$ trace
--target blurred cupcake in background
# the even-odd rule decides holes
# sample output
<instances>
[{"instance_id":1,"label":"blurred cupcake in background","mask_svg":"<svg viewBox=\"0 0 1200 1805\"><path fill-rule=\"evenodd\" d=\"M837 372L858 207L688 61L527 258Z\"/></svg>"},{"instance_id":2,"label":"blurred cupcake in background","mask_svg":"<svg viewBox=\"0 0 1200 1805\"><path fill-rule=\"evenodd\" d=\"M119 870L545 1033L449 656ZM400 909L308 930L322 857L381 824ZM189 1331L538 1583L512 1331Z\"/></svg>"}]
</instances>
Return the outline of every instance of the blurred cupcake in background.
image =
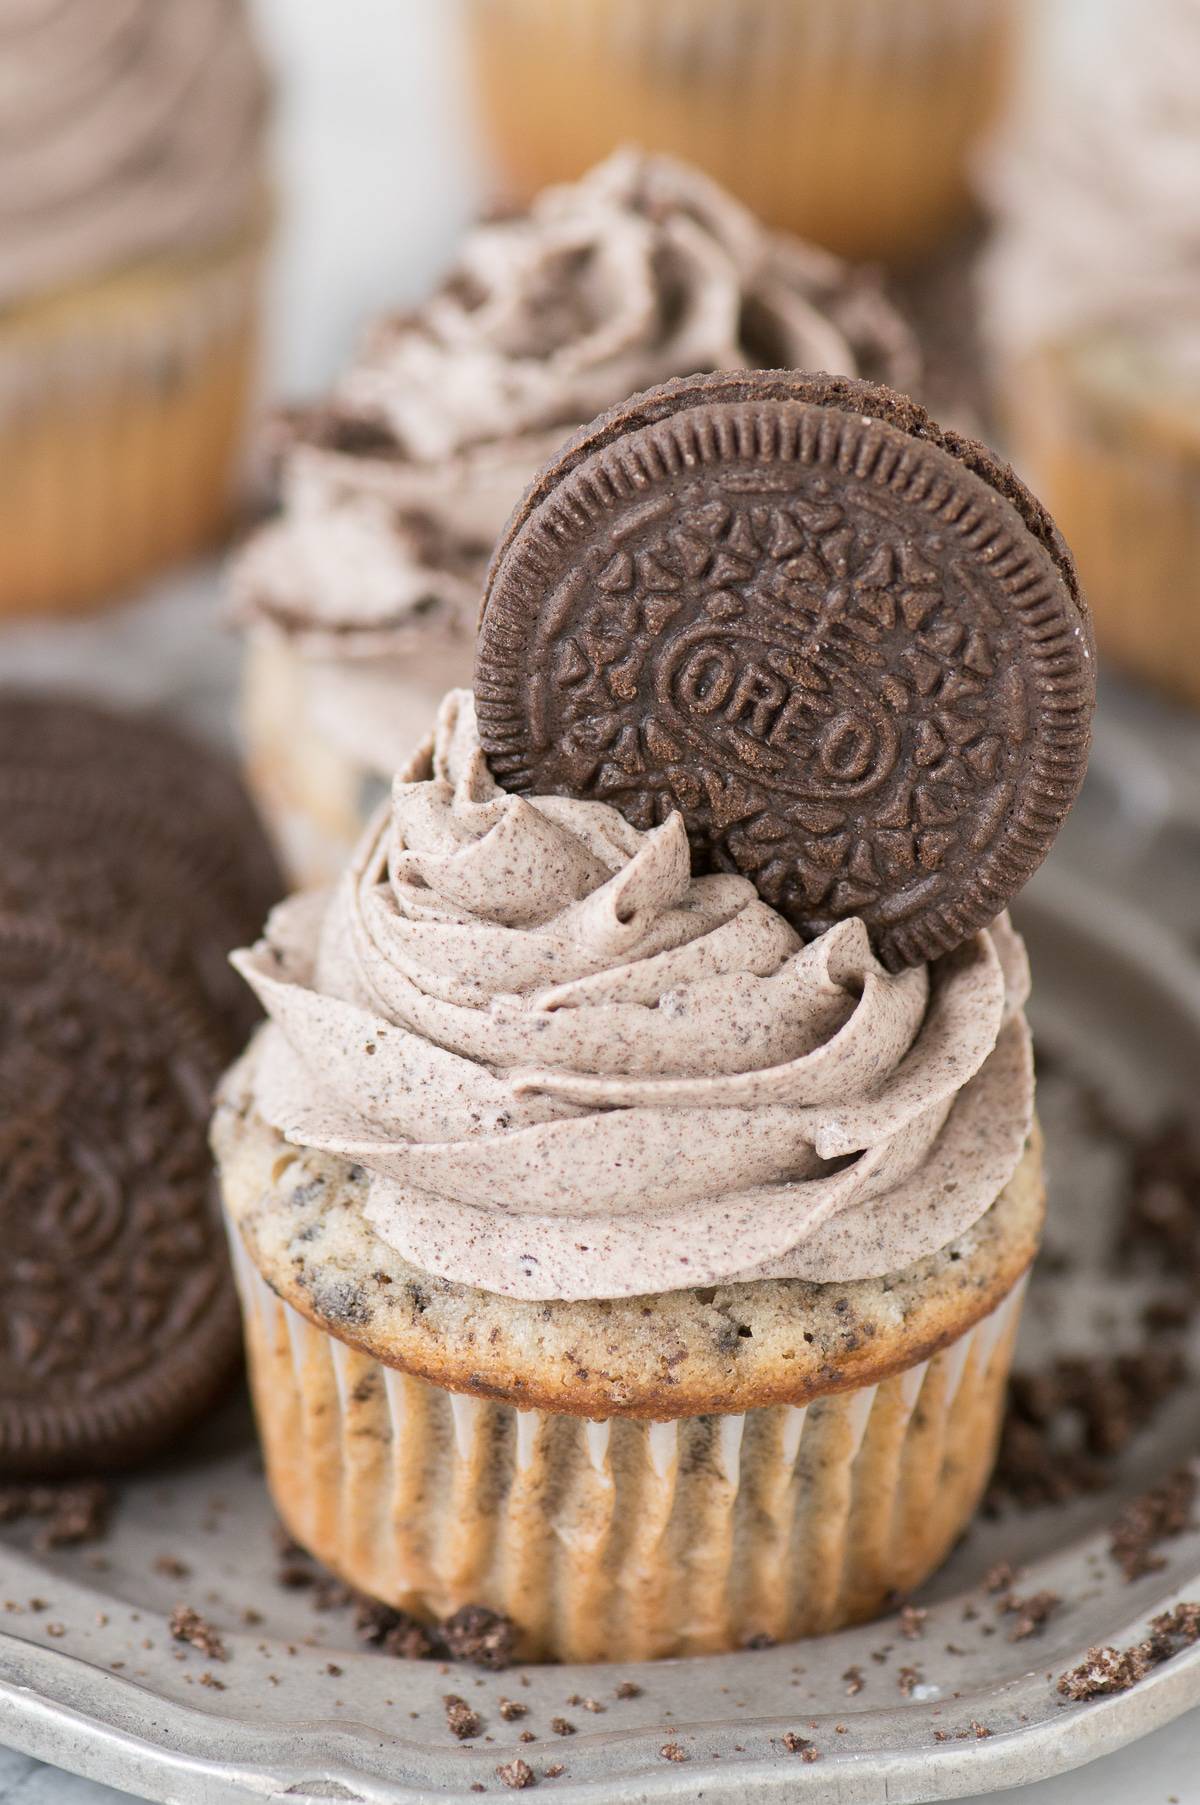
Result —
<instances>
[{"instance_id":1,"label":"blurred cupcake in background","mask_svg":"<svg viewBox=\"0 0 1200 1805\"><path fill-rule=\"evenodd\" d=\"M526 212L481 226L467 236L456 268L421 310L379 321L329 399L299 418L283 460L283 511L250 542L232 570L231 613L247 631L243 729L251 783L299 881L324 883L342 867L370 809L429 727L445 689L470 679L477 608L493 543L525 487L560 442L583 421L627 395L671 376L750 366L826 369L913 389L919 376L915 341L871 276L810 245L766 231L744 208L698 171L668 159L622 151L577 184L545 191Z\"/></svg>"},{"instance_id":2,"label":"blurred cupcake in background","mask_svg":"<svg viewBox=\"0 0 1200 1805\"><path fill-rule=\"evenodd\" d=\"M254 361L258 291L267 220L263 141L266 83L241 0L0 0L0 616L84 608L210 540L228 517L231 477Z\"/></svg>"},{"instance_id":3,"label":"blurred cupcake in background","mask_svg":"<svg viewBox=\"0 0 1200 1805\"><path fill-rule=\"evenodd\" d=\"M469 51L481 110L504 189L523 201L545 182L572 179L622 140L685 156L727 185L768 222L813 239L848 257L904 260L924 254L969 212L968 151L1007 96L1017 25L1016 0L654 0L469 0Z\"/></svg>"},{"instance_id":4,"label":"blurred cupcake in background","mask_svg":"<svg viewBox=\"0 0 1200 1805\"><path fill-rule=\"evenodd\" d=\"M1076 67L1043 94L1035 95L986 163L982 178L997 218L997 233L984 263L985 327L994 356L997 389L1014 462L1055 514L1077 557L1104 656L1131 673L1200 706L1200 0L1149 0L1116 10L1091 66Z\"/></svg>"}]
</instances>

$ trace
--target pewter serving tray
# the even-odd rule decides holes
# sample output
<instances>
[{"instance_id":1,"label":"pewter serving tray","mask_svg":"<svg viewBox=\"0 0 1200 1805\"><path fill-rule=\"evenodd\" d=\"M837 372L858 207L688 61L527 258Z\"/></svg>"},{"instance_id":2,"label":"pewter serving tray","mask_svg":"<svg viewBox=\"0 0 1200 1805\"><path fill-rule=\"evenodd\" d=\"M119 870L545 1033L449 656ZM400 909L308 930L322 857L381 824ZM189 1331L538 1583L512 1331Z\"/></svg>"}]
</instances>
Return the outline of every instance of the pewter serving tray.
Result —
<instances>
[{"instance_id":1,"label":"pewter serving tray","mask_svg":"<svg viewBox=\"0 0 1200 1805\"><path fill-rule=\"evenodd\" d=\"M1054 1682L1092 1643L1137 1641L1152 1613L1200 1593L1200 1531L1163 1543L1164 1568L1127 1585L1108 1556L1106 1530L1121 1502L1200 1449L1200 1395L1184 1387L1127 1452L1114 1489L1066 1507L978 1522L918 1602L929 1606L921 1637L906 1641L895 1619L792 1646L634 1668L531 1668L498 1675L392 1659L361 1647L346 1610L316 1612L312 1592L282 1590L276 1579L271 1517L245 1402L238 1401L169 1466L123 1485L111 1534L99 1545L34 1554L32 1528L10 1526L0 1551L0 1740L31 1754L162 1801L201 1802L319 1798L403 1805L508 1794L495 1769L520 1754L541 1788L577 1805L643 1801L939 1800L1042 1777L1108 1751L1200 1702L1200 1645L1176 1656L1130 1692L1083 1706L1060 1701ZM1183 1103L1200 1067L1200 975L1150 923L1054 869L1040 877L1020 912L1035 967L1035 1027L1043 1044L1112 1096L1134 1122L1152 1122L1169 1102ZM1080 1352L1113 1344L1142 1302L1134 1285L1114 1278L1103 1257L1116 1154L1090 1127L1079 1084L1050 1070L1040 1094L1052 1158L1050 1248L1072 1247L1070 1270L1051 1257L1031 1287L1020 1352L1027 1361L1048 1345ZM1014 1643L981 1580L999 1558L1023 1565L1018 1591L1053 1590L1065 1600L1039 1636ZM178 1602L189 1602L221 1631L230 1654L223 1664L170 1641L165 1619ZM457 1744L445 1728L444 1693L460 1693L486 1720L479 1739ZM782 1742L788 1731L811 1740L821 1759L807 1763ZM497 1708L502 1695L519 1699L528 1715L506 1722ZM187 1563L189 1577L171 1577L155 1565L164 1554ZM843 1674L857 1665L865 1683L850 1697ZM556 1715L577 1726L566 1739L549 1730ZM640 1696L617 1699L621 1679L635 1679ZM595 1699L603 1712L567 1701ZM662 1757L672 1743L686 1759Z\"/></svg>"}]
</instances>

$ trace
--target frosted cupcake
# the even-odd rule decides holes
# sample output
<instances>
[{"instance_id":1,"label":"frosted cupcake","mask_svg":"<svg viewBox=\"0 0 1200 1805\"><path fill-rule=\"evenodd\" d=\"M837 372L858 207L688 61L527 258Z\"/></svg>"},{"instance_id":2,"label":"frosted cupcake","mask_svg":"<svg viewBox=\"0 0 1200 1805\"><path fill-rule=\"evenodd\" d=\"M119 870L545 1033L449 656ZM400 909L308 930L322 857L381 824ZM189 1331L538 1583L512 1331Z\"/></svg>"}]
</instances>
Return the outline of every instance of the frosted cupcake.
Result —
<instances>
[{"instance_id":1,"label":"frosted cupcake","mask_svg":"<svg viewBox=\"0 0 1200 1805\"><path fill-rule=\"evenodd\" d=\"M209 541L229 517L232 472L251 379L266 212L262 135L265 96L262 70L240 0L0 0L0 615L66 611L88 606Z\"/></svg>"},{"instance_id":2,"label":"frosted cupcake","mask_svg":"<svg viewBox=\"0 0 1200 1805\"><path fill-rule=\"evenodd\" d=\"M581 1660L689 1654L837 1628L919 1584L960 1535L988 1478L1025 1275L1041 1235L1043 1198L1021 942L996 906L1044 852L1081 779L1090 717L1090 649L1069 560L1044 515L1002 468L884 391L778 378L666 386L583 432L538 479L497 555L483 612L476 689L447 696L433 738L398 776L336 889L286 902L239 964L270 1018L223 1085L213 1133L245 1309L252 1383L274 1501L295 1537L356 1586L423 1616L480 1603L514 1617L525 1656ZM504 654L526 604L554 628L544 649L531 625L509 708ZM591 643L598 669L555 679ZM627 614L619 645L599 622L610 606Z\"/></svg>"},{"instance_id":3,"label":"frosted cupcake","mask_svg":"<svg viewBox=\"0 0 1200 1805\"><path fill-rule=\"evenodd\" d=\"M1009 0L688 0L677 6L634 0L471 0L468 41L480 105L504 190L526 198L544 183L573 178L614 146L626 140L689 158L772 222L855 258L913 259L951 233L968 211L968 152L1007 96L1020 10Z\"/></svg>"},{"instance_id":4,"label":"frosted cupcake","mask_svg":"<svg viewBox=\"0 0 1200 1805\"><path fill-rule=\"evenodd\" d=\"M997 390L1015 460L1051 505L1072 542L1091 597L1101 649L1118 666L1200 706L1200 216L1196 203L1200 140L1195 71L1200 64L1200 7L1195 0L1156 0L1148 7L1118 10L1089 65L1064 75L1052 92L1033 99L984 172L998 232L984 268L987 329L995 355Z\"/></svg>"},{"instance_id":5,"label":"frosted cupcake","mask_svg":"<svg viewBox=\"0 0 1200 1805\"><path fill-rule=\"evenodd\" d=\"M478 600L492 546L518 496L557 444L581 421L650 382L700 369L782 365L822 368L912 388L918 379L914 341L870 277L809 246L765 232L743 208L696 171L666 159L622 153L573 186L544 192L527 213L473 231L447 284L416 314L380 322L328 401L306 418L286 459L283 513L254 539L232 572L232 612L247 629L244 732L250 780L299 880L324 882L340 870L373 803L431 723L438 700L451 684L469 682Z\"/></svg>"}]
</instances>

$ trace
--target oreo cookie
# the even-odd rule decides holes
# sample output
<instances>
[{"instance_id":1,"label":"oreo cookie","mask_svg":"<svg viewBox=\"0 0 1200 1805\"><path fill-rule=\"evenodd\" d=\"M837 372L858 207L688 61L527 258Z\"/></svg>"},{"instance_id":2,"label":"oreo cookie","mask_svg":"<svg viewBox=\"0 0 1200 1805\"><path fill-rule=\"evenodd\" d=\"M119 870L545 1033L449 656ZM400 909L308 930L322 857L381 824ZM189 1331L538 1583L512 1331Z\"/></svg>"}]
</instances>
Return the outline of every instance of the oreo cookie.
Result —
<instances>
[{"instance_id":1,"label":"oreo cookie","mask_svg":"<svg viewBox=\"0 0 1200 1805\"><path fill-rule=\"evenodd\" d=\"M782 371L686 378L633 398L572 438L526 493L493 559L480 620L474 688L480 732L494 776L510 790L605 800L644 829L679 811L687 824L696 868L741 872L809 938L849 915L863 918L881 960L892 970L945 953L997 916L1047 853L1085 774L1094 699L1094 644L1069 553L1043 508L986 448L939 429L917 405L872 384Z\"/></svg>"},{"instance_id":2,"label":"oreo cookie","mask_svg":"<svg viewBox=\"0 0 1200 1805\"><path fill-rule=\"evenodd\" d=\"M237 931L231 947L258 933L269 909L285 893L281 871L260 821L233 765L223 755L183 734L158 715L112 711L72 696L0 689L0 773L29 785L44 784L47 796L62 795L69 784L79 792L80 813L101 798L121 807L127 819L153 820L156 837L186 863L197 881L224 905ZM113 843L113 858L121 857L120 845Z\"/></svg>"},{"instance_id":3,"label":"oreo cookie","mask_svg":"<svg viewBox=\"0 0 1200 1805\"><path fill-rule=\"evenodd\" d=\"M0 1474L47 1476L107 1469L141 1458L186 1426L221 1393L238 1365L238 1312L226 1258L207 1142L210 1097L223 1057L192 1009L149 968L130 955L43 922L3 915L0 923L0 1228L6 1252L0 1271Z\"/></svg>"},{"instance_id":4,"label":"oreo cookie","mask_svg":"<svg viewBox=\"0 0 1200 1805\"><path fill-rule=\"evenodd\" d=\"M65 698L0 692L0 911L54 919L63 926L135 950L202 1010L232 1057L256 1021L256 1008L228 963L228 952L256 936L284 885L273 854L240 782L226 761L154 718L119 715Z\"/></svg>"}]
</instances>

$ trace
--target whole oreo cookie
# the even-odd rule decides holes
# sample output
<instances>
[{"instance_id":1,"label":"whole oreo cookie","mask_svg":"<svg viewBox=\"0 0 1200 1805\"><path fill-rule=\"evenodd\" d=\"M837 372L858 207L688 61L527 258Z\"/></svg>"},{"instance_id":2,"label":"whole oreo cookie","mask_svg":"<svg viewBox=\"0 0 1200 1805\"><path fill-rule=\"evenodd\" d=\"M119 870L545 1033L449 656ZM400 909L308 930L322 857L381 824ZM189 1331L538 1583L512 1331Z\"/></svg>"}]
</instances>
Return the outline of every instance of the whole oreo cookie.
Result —
<instances>
[{"instance_id":1,"label":"whole oreo cookie","mask_svg":"<svg viewBox=\"0 0 1200 1805\"><path fill-rule=\"evenodd\" d=\"M527 492L493 559L480 622L474 689L482 741L496 779L515 792L568 794L610 802L643 829L679 810L687 823L697 867L740 871L808 937L846 916L863 917L880 958L893 970L939 955L997 916L1044 858L1085 774L1094 697L1093 641L1069 553L1041 506L985 448L938 429L914 403L867 383L783 371L686 378L634 398L572 438Z\"/></svg>"},{"instance_id":2,"label":"whole oreo cookie","mask_svg":"<svg viewBox=\"0 0 1200 1805\"><path fill-rule=\"evenodd\" d=\"M81 813L96 799L109 811L118 806L130 820L153 821L156 838L186 864L233 925L231 947L258 933L269 909L284 894L283 878L265 833L233 765L219 753L181 733L159 715L118 712L69 696L0 689L0 771L51 787L76 786ZM114 857L121 857L121 845L113 844Z\"/></svg>"},{"instance_id":3,"label":"whole oreo cookie","mask_svg":"<svg viewBox=\"0 0 1200 1805\"><path fill-rule=\"evenodd\" d=\"M0 912L51 920L66 929L129 948L204 1012L230 1057L242 1046L258 1018L255 1004L229 963L228 954L246 931L244 915L210 878L204 859L163 831L158 811L114 786L47 773L0 769Z\"/></svg>"},{"instance_id":4,"label":"whole oreo cookie","mask_svg":"<svg viewBox=\"0 0 1200 1805\"><path fill-rule=\"evenodd\" d=\"M0 1268L0 1474L44 1476L112 1467L150 1453L212 1402L231 1377L239 1353L238 1317L213 1190L206 1134L210 1096L222 1059L185 1004L133 957L46 924L0 915L0 1229L6 1254Z\"/></svg>"}]
</instances>

